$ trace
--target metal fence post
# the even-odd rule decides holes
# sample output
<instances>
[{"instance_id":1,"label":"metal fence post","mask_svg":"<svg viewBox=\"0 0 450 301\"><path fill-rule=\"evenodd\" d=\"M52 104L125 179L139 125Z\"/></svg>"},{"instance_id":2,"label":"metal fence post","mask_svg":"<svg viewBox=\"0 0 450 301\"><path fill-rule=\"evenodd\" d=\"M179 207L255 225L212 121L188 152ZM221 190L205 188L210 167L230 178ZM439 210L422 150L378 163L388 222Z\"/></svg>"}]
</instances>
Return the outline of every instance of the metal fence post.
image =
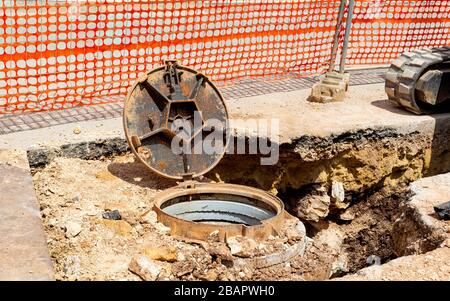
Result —
<instances>
[{"instance_id":1,"label":"metal fence post","mask_svg":"<svg viewBox=\"0 0 450 301\"><path fill-rule=\"evenodd\" d=\"M331 52L331 57L328 72L332 72L334 70L337 53L339 44L340 29L341 29L342 24L345 11L346 3L347 5L347 0L341 0L341 4L340 4L335 33L333 40L333 44Z\"/></svg>"},{"instance_id":2,"label":"metal fence post","mask_svg":"<svg viewBox=\"0 0 450 301\"><path fill-rule=\"evenodd\" d=\"M348 49L349 38L351 30L352 24L353 14L355 1L354 0L350 0L349 3L348 15L347 16L345 30L344 42L341 57L339 73L344 73L345 71L346 58Z\"/></svg>"}]
</instances>

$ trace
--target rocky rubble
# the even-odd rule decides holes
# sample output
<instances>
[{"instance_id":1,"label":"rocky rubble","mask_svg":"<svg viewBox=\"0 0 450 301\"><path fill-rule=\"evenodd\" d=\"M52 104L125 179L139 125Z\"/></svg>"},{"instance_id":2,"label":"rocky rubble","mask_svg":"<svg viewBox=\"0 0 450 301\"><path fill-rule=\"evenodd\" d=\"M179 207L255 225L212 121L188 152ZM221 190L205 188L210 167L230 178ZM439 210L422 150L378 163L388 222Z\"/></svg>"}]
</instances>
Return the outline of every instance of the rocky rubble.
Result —
<instances>
[{"instance_id":1,"label":"rocky rubble","mask_svg":"<svg viewBox=\"0 0 450 301\"><path fill-rule=\"evenodd\" d=\"M396 255L400 256L418 254L424 253L433 250L446 240L450 232L450 225L446 221L439 219L435 211L434 207L450 199L450 173L424 178L414 182L410 185L411 191L407 200L401 204L401 214L394 224L394 238Z\"/></svg>"},{"instance_id":2,"label":"rocky rubble","mask_svg":"<svg viewBox=\"0 0 450 301\"><path fill-rule=\"evenodd\" d=\"M145 256L136 256L131 259L129 266L129 270L139 276L144 280L148 281L152 281L157 280L163 270L165 266L162 263L155 260L149 259Z\"/></svg>"},{"instance_id":3,"label":"rocky rubble","mask_svg":"<svg viewBox=\"0 0 450 301\"><path fill-rule=\"evenodd\" d=\"M171 184L161 184L161 178L149 176L135 182L136 177L133 156L129 155L109 160L87 161L83 160L58 158L43 169L35 172L35 187L43 214L44 225L49 237L49 248L55 264L56 278L60 280L122 279L165 280L171 279L230 280L251 279L258 266L281 265L269 255L279 253L283 261L302 254L305 248L291 249L303 241L306 243L305 229L296 222L289 221L285 226L282 236L272 236L266 241L257 241L243 237L229 237L226 242L219 242L217 233L211 233L209 240L201 244L184 242L170 236L170 229L157 221L156 213L151 209L153 196L160 188ZM118 169L110 169L111 165L121 165Z\"/></svg>"},{"instance_id":4,"label":"rocky rubble","mask_svg":"<svg viewBox=\"0 0 450 301\"><path fill-rule=\"evenodd\" d=\"M323 219L328 216L331 199L328 195L325 187L314 187L311 191L305 195L294 201L295 202L294 209L293 209L297 216L307 221L317 222L321 219Z\"/></svg>"},{"instance_id":5,"label":"rocky rubble","mask_svg":"<svg viewBox=\"0 0 450 301\"><path fill-rule=\"evenodd\" d=\"M77 223L72 221L68 221L66 224L65 229L67 238L68 237L74 237L78 235L81 231L82 229L81 225Z\"/></svg>"},{"instance_id":6,"label":"rocky rubble","mask_svg":"<svg viewBox=\"0 0 450 301\"><path fill-rule=\"evenodd\" d=\"M326 185L312 185L299 191L298 193L294 193L289 197L290 209L298 217L303 220L316 224L325 219L330 215L337 215L343 221L351 221L354 217L354 213L351 212L351 209L346 210L350 205L350 197L346 198L344 186L343 182L333 181L330 188Z\"/></svg>"},{"instance_id":7,"label":"rocky rubble","mask_svg":"<svg viewBox=\"0 0 450 301\"><path fill-rule=\"evenodd\" d=\"M257 241L243 237L230 237L224 242L219 242L218 233L211 233L207 242L185 242L170 236L170 229L157 221L156 214L152 209L153 197L161 188L172 187L174 183L140 171L131 154L114 158L91 161L58 158L43 169L35 171L34 181L57 279L62 280L269 280L318 280L334 278L357 271L368 266L368 257L378 258L382 264L396 257L394 245L396 240L393 230L394 223L401 215L399 203L405 200L403 192L386 188L355 203L349 201L344 185L336 184L314 186L302 195L296 196L292 212L302 212L307 228L293 219L287 221L280 234L271 236L265 241ZM120 219L104 219L104 212L120 212Z\"/></svg>"}]
</instances>

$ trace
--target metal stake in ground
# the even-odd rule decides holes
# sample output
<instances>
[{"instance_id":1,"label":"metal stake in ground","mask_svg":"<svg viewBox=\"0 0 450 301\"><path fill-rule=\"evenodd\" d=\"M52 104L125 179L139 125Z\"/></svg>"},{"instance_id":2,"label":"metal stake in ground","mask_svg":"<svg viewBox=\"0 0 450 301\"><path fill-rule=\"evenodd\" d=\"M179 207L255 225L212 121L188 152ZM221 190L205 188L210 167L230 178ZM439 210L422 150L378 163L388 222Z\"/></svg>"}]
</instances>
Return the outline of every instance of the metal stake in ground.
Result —
<instances>
[{"instance_id":1,"label":"metal stake in ground","mask_svg":"<svg viewBox=\"0 0 450 301\"><path fill-rule=\"evenodd\" d=\"M341 26L345 8L347 2L346 0L342 0L337 20L337 24L331 56L330 65L328 71L321 80L321 81L313 86L311 94L308 100L314 102L318 102L325 103L329 102L344 101L345 93L348 89L349 81L349 74L345 74L345 64L348 47L349 35L350 35L354 4L354 0L350 0L346 22L344 42L340 62L339 72L334 71L336 56L336 52L338 48Z\"/></svg>"},{"instance_id":2,"label":"metal stake in ground","mask_svg":"<svg viewBox=\"0 0 450 301\"><path fill-rule=\"evenodd\" d=\"M349 5L348 12L345 29L345 33L344 40L341 57L339 73L344 74L345 70L346 59L348 48L349 38L351 31L353 15L354 7L354 0L350 0Z\"/></svg>"},{"instance_id":3,"label":"metal stake in ground","mask_svg":"<svg viewBox=\"0 0 450 301\"><path fill-rule=\"evenodd\" d=\"M346 3L347 5L347 0L341 0L341 2L338 15L337 20L336 28L333 40L333 46L331 52L330 64L329 67L328 72L332 72L334 71L336 58L339 45L339 40L342 24L345 11Z\"/></svg>"}]
</instances>

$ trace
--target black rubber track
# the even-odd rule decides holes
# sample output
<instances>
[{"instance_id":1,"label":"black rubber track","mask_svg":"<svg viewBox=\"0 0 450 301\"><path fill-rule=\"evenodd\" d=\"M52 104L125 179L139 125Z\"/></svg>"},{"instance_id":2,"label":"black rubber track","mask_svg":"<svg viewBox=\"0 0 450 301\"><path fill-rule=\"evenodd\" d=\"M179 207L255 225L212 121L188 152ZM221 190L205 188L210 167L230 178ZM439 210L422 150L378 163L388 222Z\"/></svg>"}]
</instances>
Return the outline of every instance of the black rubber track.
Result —
<instances>
[{"instance_id":1,"label":"black rubber track","mask_svg":"<svg viewBox=\"0 0 450 301\"><path fill-rule=\"evenodd\" d=\"M415 89L417 81L424 73L434 65L450 61L450 47L442 47L436 48L420 49L404 53L392 63L386 74L386 82L385 89L389 99L410 111L417 114L429 113L433 113L433 107L430 105L416 101L415 96Z\"/></svg>"}]
</instances>

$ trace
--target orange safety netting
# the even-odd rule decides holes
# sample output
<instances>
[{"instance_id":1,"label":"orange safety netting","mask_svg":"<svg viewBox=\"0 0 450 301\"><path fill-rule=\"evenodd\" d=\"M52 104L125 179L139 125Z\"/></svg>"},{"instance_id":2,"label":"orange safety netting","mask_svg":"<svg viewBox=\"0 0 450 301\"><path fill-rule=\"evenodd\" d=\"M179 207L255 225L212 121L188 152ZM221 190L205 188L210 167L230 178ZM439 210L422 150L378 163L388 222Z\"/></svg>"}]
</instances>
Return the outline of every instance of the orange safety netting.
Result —
<instances>
[{"instance_id":1,"label":"orange safety netting","mask_svg":"<svg viewBox=\"0 0 450 301\"><path fill-rule=\"evenodd\" d=\"M355 9L347 59L349 64L387 64L398 57L402 52L417 48L450 45L450 1L391 1L377 0L355 1Z\"/></svg>"},{"instance_id":2,"label":"orange safety netting","mask_svg":"<svg viewBox=\"0 0 450 301\"><path fill-rule=\"evenodd\" d=\"M0 5L0 113L62 109L80 105L88 105L122 101L132 83L142 74L160 64L163 59L178 59L183 64L201 71L215 80L227 80L235 77L295 73L303 76L322 73L330 63L330 54L340 1L292 0L219 0L215 1L149 0L1 0ZM406 49L422 46L433 46L449 44L450 1L357 1L349 52L350 64L386 63Z\"/></svg>"}]
</instances>

